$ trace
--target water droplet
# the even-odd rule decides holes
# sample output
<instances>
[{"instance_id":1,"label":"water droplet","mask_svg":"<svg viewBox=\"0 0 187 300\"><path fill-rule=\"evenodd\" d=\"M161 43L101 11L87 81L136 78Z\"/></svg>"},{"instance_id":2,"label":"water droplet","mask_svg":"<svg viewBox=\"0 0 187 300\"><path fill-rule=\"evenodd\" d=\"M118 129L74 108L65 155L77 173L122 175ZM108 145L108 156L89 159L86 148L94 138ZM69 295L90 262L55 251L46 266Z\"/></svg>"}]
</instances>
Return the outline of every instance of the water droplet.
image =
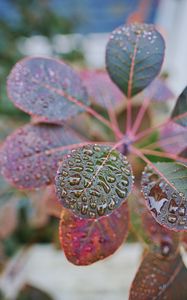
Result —
<instances>
[{"instance_id":1,"label":"water droplet","mask_svg":"<svg viewBox=\"0 0 187 300\"><path fill-rule=\"evenodd\" d=\"M185 208L184 204L183 204L179 207L178 212L180 216L184 216L186 212L186 208Z\"/></svg>"},{"instance_id":2,"label":"water droplet","mask_svg":"<svg viewBox=\"0 0 187 300\"><path fill-rule=\"evenodd\" d=\"M127 194L127 190L123 191L117 188L115 190L117 194L120 198L125 198Z\"/></svg>"},{"instance_id":3,"label":"water droplet","mask_svg":"<svg viewBox=\"0 0 187 300\"><path fill-rule=\"evenodd\" d=\"M69 179L70 185L74 186L72 185L78 185L80 183L81 177L79 176L71 176Z\"/></svg>"},{"instance_id":4,"label":"water droplet","mask_svg":"<svg viewBox=\"0 0 187 300\"><path fill-rule=\"evenodd\" d=\"M169 215L168 217L168 221L171 223L175 223L177 221L177 217L174 215Z\"/></svg>"},{"instance_id":5,"label":"water droplet","mask_svg":"<svg viewBox=\"0 0 187 300\"><path fill-rule=\"evenodd\" d=\"M174 199L171 199L169 207L169 211L170 213L174 213L178 210L178 206L175 201Z\"/></svg>"},{"instance_id":6,"label":"water droplet","mask_svg":"<svg viewBox=\"0 0 187 300\"><path fill-rule=\"evenodd\" d=\"M109 176L109 174L106 178L106 180L110 183L114 183L116 180L114 176Z\"/></svg>"},{"instance_id":7,"label":"water droplet","mask_svg":"<svg viewBox=\"0 0 187 300\"><path fill-rule=\"evenodd\" d=\"M84 204L83 204L81 208L81 212L83 215L87 214L88 209L88 205Z\"/></svg>"}]
</instances>

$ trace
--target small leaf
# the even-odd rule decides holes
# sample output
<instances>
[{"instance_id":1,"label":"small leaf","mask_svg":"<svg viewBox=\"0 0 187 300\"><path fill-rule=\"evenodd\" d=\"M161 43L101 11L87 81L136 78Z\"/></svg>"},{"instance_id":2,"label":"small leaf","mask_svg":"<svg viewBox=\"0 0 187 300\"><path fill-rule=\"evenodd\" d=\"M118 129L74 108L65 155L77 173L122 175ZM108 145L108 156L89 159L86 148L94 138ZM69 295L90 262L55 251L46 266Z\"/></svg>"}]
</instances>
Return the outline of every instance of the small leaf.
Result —
<instances>
[{"instance_id":1,"label":"small leaf","mask_svg":"<svg viewBox=\"0 0 187 300\"><path fill-rule=\"evenodd\" d=\"M143 260L136 275L134 279L131 287L129 300L176 300L178 299L183 300L187 300L187 287L186 283L187 279L187 271L180 255L171 256L166 258L165 257L161 257L156 254L150 252L144 256Z\"/></svg>"},{"instance_id":2,"label":"small leaf","mask_svg":"<svg viewBox=\"0 0 187 300\"><path fill-rule=\"evenodd\" d=\"M122 103L123 98L124 100L124 96L118 88L111 80L107 73L108 72L100 71L93 71L85 70L81 72L81 76L86 87L91 101L92 102L101 106L105 108L113 108L119 107Z\"/></svg>"},{"instance_id":3,"label":"small leaf","mask_svg":"<svg viewBox=\"0 0 187 300\"><path fill-rule=\"evenodd\" d=\"M89 265L97 261L105 258L112 254L117 250L127 237L128 231L129 218L128 211L127 203L124 203L121 207L117 209L109 216L105 216L99 219L95 220L78 218L78 217L68 210L64 209L61 220L59 228L59 232L61 244L67 258L70 262L76 265Z\"/></svg>"},{"instance_id":4,"label":"small leaf","mask_svg":"<svg viewBox=\"0 0 187 300\"><path fill-rule=\"evenodd\" d=\"M86 91L82 84L81 79L72 68L61 61L56 59L36 57L24 59L17 63L12 70L9 76L7 84L7 89L9 97L14 104L22 110L33 116L37 117L40 121L59 124L85 110L85 106L89 105Z\"/></svg>"},{"instance_id":5,"label":"small leaf","mask_svg":"<svg viewBox=\"0 0 187 300\"><path fill-rule=\"evenodd\" d=\"M122 154L108 146L88 145L81 148L74 150L65 158L63 160L58 170L56 178L56 185L57 195L63 207L65 207L71 210L78 216L82 218L98 218L102 216L110 214L124 202L131 190L133 182L133 179L131 167L126 159Z\"/></svg>"},{"instance_id":6,"label":"small leaf","mask_svg":"<svg viewBox=\"0 0 187 300\"><path fill-rule=\"evenodd\" d=\"M51 184L58 168L58 162L67 151L68 146L72 144L77 144L81 142L80 137L72 130L64 126L46 125L33 125L29 124L18 129L6 139L0 151L0 158L2 165L2 174L9 182L19 188L29 189Z\"/></svg>"},{"instance_id":7,"label":"small leaf","mask_svg":"<svg viewBox=\"0 0 187 300\"><path fill-rule=\"evenodd\" d=\"M172 113L172 118L176 118L175 122L185 127L187 127L187 87L186 87L178 98L175 106Z\"/></svg>"},{"instance_id":8,"label":"small leaf","mask_svg":"<svg viewBox=\"0 0 187 300\"><path fill-rule=\"evenodd\" d=\"M165 44L161 34L157 31L153 25L141 24L135 23L137 24L130 24L125 26L121 26L112 32L110 39L107 45L106 54L106 66L111 78L124 93L129 98L135 95L147 87L158 74L160 71L164 56Z\"/></svg>"},{"instance_id":9,"label":"small leaf","mask_svg":"<svg viewBox=\"0 0 187 300\"><path fill-rule=\"evenodd\" d=\"M156 163L155 165L158 169L172 184L176 189L169 185L164 179L164 177L160 177L154 170L149 167L146 167L142 177L142 187L143 191L146 201L148 207L156 221L161 225L166 227L171 230L180 231L187 230L187 206L186 195L187 187L186 189L187 168L183 165L176 163Z\"/></svg>"}]
</instances>

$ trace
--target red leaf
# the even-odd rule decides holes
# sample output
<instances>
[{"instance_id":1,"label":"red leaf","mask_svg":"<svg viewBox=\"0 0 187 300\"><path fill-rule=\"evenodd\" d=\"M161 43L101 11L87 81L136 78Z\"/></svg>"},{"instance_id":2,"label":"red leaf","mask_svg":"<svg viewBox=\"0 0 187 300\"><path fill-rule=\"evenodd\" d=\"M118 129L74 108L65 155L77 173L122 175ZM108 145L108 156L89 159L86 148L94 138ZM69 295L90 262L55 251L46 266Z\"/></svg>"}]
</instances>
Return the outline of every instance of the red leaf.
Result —
<instances>
[{"instance_id":1,"label":"red leaf","mask_svg":"<svg viewBox=\"0 0 187 300\"><path fill-rule=\"evenodd\" d=\"M61 123L71 117L85 110L85 107L89 104L86 91L82 84L81 79L72 68L61 61L56 59L37 57L30 57L22 60L15 65L9 76L7 86L8 94L12 102L18 107L29 114L39 117L40 121L51 123Z\"/></svg>"},{"instance_id":2,"label":"red leaf","mask_svg":"<svg viewBox=\"0 0 187 300\"><path fill-rule=\"evenodd\" d=\"M151 253L146 254L143 260L135 277L131 287L129 300L180 300L187 300L187 287L186 283L187 279L187 271L179 254L171 256L166 258L150 252Z\"/></svg>"},{"instance_id":3,"label":"red leaf","mask_svg":"<svg viewBox=\"0 0 187 300\"><path fill-rule=\"evenodd\" d=\"M63 154L67 153L68 147L68 145L77 144L81 141L80 137L72 130L66 127L50 125L31 125L31 124L22 127L14 132L14 133L7 138L2 147L0 153L0 158L2 165L2 172L5 178L12 184L19 188L29 189L51 184L53 181L58 167L58 163L62 158Z\"/></svg>"},{"instance_id":4,"label":"red leaf","mask_svg":"<svg viewBox=\"0 0 187 300\"><path fill-rule=\"evenodd\" d=\"M114 253L119 247L126 238L128 233L129 217L127 203L124 203L121 207L115 210L110 216L106 216L96 220L86 219L88 220L79 218L69 211L70 210L63 209L62 217L60 223L59 232L61 244L67 258L70 262L76 265L89 265L97 261L105 258Z\"/></svg>"},{"instance_id":5,"label":"red leaf","mask_svg":"<svg viewBox=\"0 0 187 300\"><path fill-rule=\"evenodd\" d=\"M103 107L108 108L112 108L119 107L121 103L122 105L122 100L124 99L124 95L123 94L118 88L111 80L107 72L101 71L93 71L85 70L81 72L81 76L89 94L91 102L98 104Z\"/></svg>"}]
</instances>

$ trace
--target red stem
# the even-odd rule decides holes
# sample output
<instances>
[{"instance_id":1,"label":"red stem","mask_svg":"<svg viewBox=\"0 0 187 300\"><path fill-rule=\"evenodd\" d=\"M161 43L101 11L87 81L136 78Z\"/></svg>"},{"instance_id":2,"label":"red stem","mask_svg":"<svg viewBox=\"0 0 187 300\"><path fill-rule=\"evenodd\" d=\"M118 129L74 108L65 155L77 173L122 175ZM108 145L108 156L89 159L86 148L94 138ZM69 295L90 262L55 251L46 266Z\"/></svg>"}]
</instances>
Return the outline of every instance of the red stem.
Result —
<instances>
[{"instance_id":1,"label":"red stem","mask_svg":"<svg viewBox=\"0 0 187 300\"><path fill-rule=\"evenodd\" d=\"M135 121L134 124L133 128L132 129L132 134L135 135L138 130L140 126L145 113L149 105L150 101L150 99L149 98L145 98L140 108Z\"/></svg>"},{"instance_id":2,"label":"red stem","mask_svg":"<svg viewBox=\"0 0 187 300\"><path fill-rule=\"evenodd\" d=\"M178 160L182 162L187 163L187 158L184 158L177 155L171 153L165 152L156 151L147 149L141 149L141 152L145 154L156 156L161 157L170 158L177 161Z\"/></svg>"}]
</instances>

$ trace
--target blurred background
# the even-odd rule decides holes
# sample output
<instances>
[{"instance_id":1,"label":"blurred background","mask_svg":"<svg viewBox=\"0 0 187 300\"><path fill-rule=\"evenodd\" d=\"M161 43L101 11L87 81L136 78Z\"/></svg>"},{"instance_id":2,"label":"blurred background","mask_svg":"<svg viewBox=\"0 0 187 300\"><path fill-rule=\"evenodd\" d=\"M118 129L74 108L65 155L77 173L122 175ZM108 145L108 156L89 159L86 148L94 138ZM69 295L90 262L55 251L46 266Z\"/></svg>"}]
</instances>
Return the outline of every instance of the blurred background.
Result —
<instances>
[{"instance_id":1,"label":"blurred background","mask_svg":"<svg viewBox=\"0 0 187 300\"><path fill-rule=\"evenodd\" d=\"M6 91L6 78L14 64L23 57L29 55L59 57L77 68L82 67L101 69L105 67L105 48L110 32L118 26L127 22L140 22L155 23L166 39L167 48L163 71L167 76L168 83L175 96L179 94L186 84L187 71L187 41L186 37L187 19L187 0L39 0L0 0L0 141L19 124L24 123L28 118L25 114L15 108L7 98ZM51 299L64 300L84 299L88 300L103 299L127 299L128 288L136 270L140 253L140 247L129 249L130 245L120 249L114 257L90 267L82 268L71 266L58 250L58 223L56 219L43 212L45 204L39 206L35 195L29 195L31 201L27 201L28 195L14 196L13 191L7 192L6 185L1 178L0 210L0 267L2 271L0 282L2 293L0 299ZM27 251L27 245L36 244L31 250ZM7 205L7 197L12 202ZM56 248L51 248L51 243L55 244ZM7 225L7 220L11 220L11 224Z\"/></svg>"}]
</instances>

